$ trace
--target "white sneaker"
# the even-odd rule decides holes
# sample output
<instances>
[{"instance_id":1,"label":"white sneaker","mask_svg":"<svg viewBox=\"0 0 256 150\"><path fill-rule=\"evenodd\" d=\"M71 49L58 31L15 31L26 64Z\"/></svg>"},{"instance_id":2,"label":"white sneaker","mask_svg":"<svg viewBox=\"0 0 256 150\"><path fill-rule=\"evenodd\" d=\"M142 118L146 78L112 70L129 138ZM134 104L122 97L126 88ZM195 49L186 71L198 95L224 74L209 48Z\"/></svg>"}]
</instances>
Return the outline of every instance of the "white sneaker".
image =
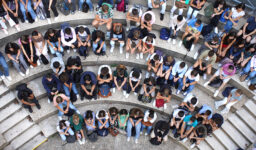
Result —
<instances>
[{"instance_id":1,"label":"white sneaker","mask_svg":"<svg viewBox=\"0 0 256 150\"><path fill-rule=\"evenodd\" d=\"M127 91L123 91L123 94L125 97L127 93L125 92Z\"/></svg>"},{"instance_id":2,"label":"white sneaker","mask_svg":"<svg viewBox=\"0 0 256 150\"><path fill-rule=\"evenodd\" d=\"M54 18L54 21L58 21L59 17L58 16Z\"/></svg>"},{"instance_id":3,"label":"white sneaker","mask_svg":"<svg viewBox=\"0 0 256 150\"><path fill-rule=\"evenodd\" d=\"M85 144L85 140L86 139L82 138L82 144Z\"/></svg>"},{"instance_id":4,"label":"white sneaker","mask_svg":"<svg viewBox=\"0 0 256 150\"><path fill-rule=\"evenodd\" d=\"M207 74L203 74L203 79L206 80L207 78Z\"/></svg>"},{"instance_id":5,"label":"white sneaker","mask_svg":"<svg viewBox=\"0 0 256 150\"><path fill-rule=\"evenodd\" d=\"M127 32L130 30L127 26L126 29Z\"/></svg>"},{"instance_id":6,"label":"white sneaker","mask_svg":"<svg viewBox=\"0 0 256 150\"><path fill-rule=\"evenodd\" d=\"M49 105L51 102L49 98L48 101Z\"/></svg>"},{"instance_id":7,"label":"white sneaker","mask_svg":"<svg viewBox=\"0 0 256 150\"><path fill-rule=\"evenodd\" d=\"M183 96L186 96L187 94L187 92L185 92L184 91Z\"/></svg>"},{"instance_id":8,"label":"white sneaker","mask_svg":"<svg viewBox=\"0 0 256 150\"><path fill-rule=\"evenodd\" d=\"M144 132L140 132L140 135L144 134L142 133Z\"/></svg>"},{"instance_id":9,"label":"white sneaker","mask_svg":"<svg viewBox=\"0 0 256 150\"><path fill-rule=\"evenodd\" d=\"M215 109L218 110L219 106L218 107L217 102L215 102L214 105L215 105Z\"/></svg>"},{"instance_id":10,"label":"white sneaker","mask_svg":"<svg viewBox=\"0 0 256 150\"><path fill-rule=\"evenodd\" d=\"M180 41L179 46L180 48L182 44L182 41Z\"/></svg>"},{"instance_id":11,"label":"white sneaker","mask_svg":"<svg viewBox=\"0 0 256 150\"><path fill-rule=\"evenodd\" d=\"M58 116L58 119L61 120L62 120L62 116Z\"/></svg>"},{"instance_id":12,"label":"white sneaker","mask_svg":"<svg viewBox=\"0 0 256 150\"><path fill-rule=\"evenodd\" d=\"M217 35L218 33L218 28L216 27L215 26L214 31Z\"/></svg>"},{"instance_id":13,"label":"white sneaker","mask_svg":"<svg viewBox=\"0 0 256 150\"><path fill-rule=\"evenodd\" d=\"M193 43L190 49L190 51L193 51L195 46L194 45Z\"/></svg>"},{"instance_id":14,"label":"white sneaker","mask_svg":"<svg viewBox=\"0 0 256 150\"><path fill-rule=\"evenodd\" d=\"M38 18L36 16L35 21L36 22L38 22Z\"/></svg>"},{"instance_id":15,"label":"white sneaker","mask_svg":"<svg viewBox=\"0 0 256 150\"><path fill-rule=\"evenodd\" d=\"M19 32L21 30L19 26L20 25L15 25L16 30Z\"/></svg>"},{"instance_id":16,"label":"white sneaker","mask_svg":"<svg viewBox=\"0 0 256 150\"><path fill-rule=\"evenodd\" d=\"M48 24L51 24L51 21L48 17L47 20Z\"/></svg>"},{"instance_id":17,"label":"white sneaker","mask_svg":"<svg viewBox=\"0 0 256 150\"><path fill-rule=\"evenodd\" d=\"M5 76L3 74L1 77L2 80L5 80Z\"/></svg>"},{"instance_id":18,"label":"white sneaker","mask_svg":"<svg viewBox=\"0 0 256 150\"><path fill-rule=\"evenodd\" d=\"M247 84L249 87L251 85L251 81L249 80Z\"/></svg>"},{"instance_id":19,"label":"white sneaker","mask_svg":"<svg viewBox=\"0 0 256 150\"><path fill-rule=\"evenodd\" d=\"M7 76L6 78L10 81L12 81L12 80L11 76Z\"/></svg>"},{"instance_id":20,"label":"white sneaker","mask_svg":"<svg viewBox=\"0 0 256 150\"><path fill-rule=\"evenodd\" d=\"M79 138L78 140L79 144L82 145L83 144L81 140Z\"/></svg>"},{"instance_id":21,"label":"white sneaker","mask_svg":"<svg viewBox=\"0 0 256 150\"><path fill-rule=\"evenodd\" d=\"M216 90L215 94L214 92L214 97L217 97L219 93L219 90Z\"/></svg>"},{"instance_id":22,"label":"white sneaker","mask_svg":"<svg viewBox=\"0 0 256 150\"><path fill-rule=\"evenodd\" d=\"M114 47L111 47L110 52L111 53L113 53Z\"/></svg>"},{"instance_id":23,"label":"white sneaker","mask_svg":"<svg viewBox=\"0 0 256 150\"><path fill-rule=\"evenodd\" d=\"M138 144L138 139L135 139L135 144Z\"/></svg>"},{"instance_id":24,"label":"white sneaker","mask_svg":"<svg viewBox=\"0 0 256 150\"><path fill-rule=\"evenodd\" d=\"M6 29L2 29L5 34L8 35L8 31Z\"/></svg>"},{"instance_id":25,"label":"white sneaker","mask_svg":"<svg viewBox=\"0 0 256 150\"><path fill-rule=\"evenodd\" d=\"M134 95L137 96L137 94L138 93L134 92Z\"/></svg>"},{"instance_id":26,"label":"white sneaker","mask_svg":"<svg viewBox=\"0 0 256 150\"><path fill-rule=\"evenodd\" d=\"M81 98L80 97L79 94L76 95L77 99Z\"/></svg>"},{"instance_id":27,"label":"white sneaker","mask_svg":"<svg viewBox=\"0 0 256 150\"><path fill-rule=\"evenodd\" d=\"M24 77L26 75L24 73L20 72L19 73L20 75Z\"/></svg>"},{"instance_id":28,"label":"white sneaker","mask_svg":"<svg viewBox=\"0 0 256 150\"><path fill-rule=\"evenodd\" d=\"M193 56L194 60L196 60L199 54L198 51L194 54L194 58Z\"/></svg>"},{"instance_id":29,"label":"white sneaker","mask_svg":"<svg viewBox=\"0 0 256 150\"><path fill-rule=\"evenodd\" d=\"M73 49L73 50L76 54L77 49Z\"/></svg>"},{"instance_id":30,"label":"white sneaker","mask_svg":"<svg viewBox=\"0 0 256 150\"><path fill-rule=\"evenodd\" d=\"M143 135L147 136L149 134L147 132Z\"/></svg>"},{"instance_id":31,"label":"white sneaker","mask_svg":"<svg viewBox=\"0 0 256 150\"><path fill-rule=\"evenodd\" d=\"M176 43L176 39L173 39L173 42L172 42L174 46Z\"/></svg>"},{"instance_id":32,"label":"white sneaker","mask_svg":"<svg viewBox=\"0 0 256 150\"><path fill-rule=\"evenodd\" d=\"M204 85L205 88L210 82L208 80Z\"/></svg>"},{"instance_id":33,"label":"white sneaker","mask_svg":"<svg viewBox=\"0 0 256 150\"><path fill-rule=\"evenodd\" d=\"M37 60L37 66L40 66L41 65L40 60Z\"/></svg>"},{"instance_id":34,"label":"white sneaker","mask_svg":"<svg viewBox=\"0 0 256 150\"><path fill-rule=\"evenodd\" d=\"M70 52L70 50L67 50L68 55Z\"/></svg>"},{"instance_id":35,"label":"white sneaker","mask_svg":"<svg viewBox=\"0 0 256 150\"><path fill-rule=\"evenodd\" d=\"M127 99L128 98L130 94L126 94L125 98Z\"/></svg>"},{"instance_id":36,"label":"white sneaker","mask_svg":"<svg viewBox=\"0 0 256 150\"><path fill-rule=\"evenodd\" d=\"M32 70L34 68L31 64L30 67Z\"/></svg>"},{"instance_id":37,"label":"white sneaker","mask_svg":"<svg viewBox=\"0 0 256 150\"><path fill-rule=\"evenodd\" d=\"M189 147L192 149L197 145L194 143Z\"/></svg>"},{"instance_id":38,"label":"white sneaker","mask_svg":"<svg viewBox=\"0 0 256 150\"><path fill-rule=\"evenodd\" d=\"M127 142L131 141L130 140L130 137L127 137Z\"/></svg>"},{"instance_id":39,"label":"white sneaker","mask_svg":"<svg viewBox=\"0 0 256 150\"><path fill-rule=\"evenodd\" d=\"M182 141L184 144L187 140L187 138L184 138Z\"/></svg>"},{"instance_id":40,"label":"white sneaker","mask_svg":"<svg viewBox=\"0 0 256 150\"><path fill-rule=\"evenodd\" d=\"M129 57L129 53L126 53L126 59L130 58Z\"/></svg>"},{"instance_id":41,"label":"white sneaker","mask_svg":"<svg viewBox=\"0 0 256 150\"><path fill-rule=\"evenodd\" d=\"M123 52L123 47L121 47L119 49L121 55Z\"/></svg>"},{"instance_id":42,"label":"white sneaker","mask_svg":"<svg viewBox=\"0 0 256 150\"><path fill-rule=\"evenodd\" d=\"M143 53L140 53L140 59L143 59Z\"/></svg>"},{"instance_id":43,"label":"white sneaker","mask_svg":"<svg viewBox=\"0 0 256 150\"><path fill-rule=\"evenodd\" d=\"M25 23L29 23L28 20L25 20Z\"/></svg>"},{"instance_id":44,"label":"white sneaker","mask_svg":"<svg viewBox=\"0 0 256 150\"><path fill-rule=\"evenodd\" d=\"M176 92L177 96L181 91L179 90L177 90Z\"/></svg>"},{"instance_id":45,"label":"white sneaker","mask_svg":"<svg viewBox=\"0 0 256 150\"><path fill-rule=\"evenodd\" d=\"M29 73L29 69L27 69L25 74L28 75Z\"/></svg>"},{"instance_id":46,"label":"white sneaker","mask_svg":"<svg viewBox=\"0 0 256 150\"><path fill-rule=\"evenodd\" d=\"M171 38L169 38L167 42L170 43L171 42Z\"/></svg>"},{"instance_id":47,"label":"white sneaker","mask_svg":"<svg viewBox=\"0 0 256 150\"><path fill-rule=\"evenodd\" d=\"M138 60L140 58L139 54L136 54L136 59Z\"/></svg>"},{"instance_id":48,"label":"white sneaker","mask_svg":"<svg viewBox=\"0 0 256 150\"><path fill-rule=\"evenodd\" d=\"M116 90L115 89L114 87L112 90L112 91L114 94Z\"/></svg>"}]
</instances>

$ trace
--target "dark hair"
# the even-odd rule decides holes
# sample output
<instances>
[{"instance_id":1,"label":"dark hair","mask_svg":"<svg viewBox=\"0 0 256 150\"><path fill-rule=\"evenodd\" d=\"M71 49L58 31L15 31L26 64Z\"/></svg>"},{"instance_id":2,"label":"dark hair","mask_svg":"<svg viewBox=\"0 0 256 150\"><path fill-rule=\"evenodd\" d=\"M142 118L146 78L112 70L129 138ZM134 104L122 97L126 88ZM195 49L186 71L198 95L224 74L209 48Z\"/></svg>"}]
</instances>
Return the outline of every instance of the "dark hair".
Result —
<instances>
[{"instance_id":1,"label":"dark hair","mask_svg":"<svg viewBox=\"0 0 256 150\"><path fill-rule=\"evenodd\" d=\"M223 121L219 118L214 118L213 121L218 125L220 125L222 122Z\"/></svg>"},{"instance_id":2,"label":"dark hair","mask_svg":"<svg viewBox=\"0 0 256 150\"><path fill-rule=\"evenodd\" d=\"M154 113L156 113L152 110L149 110L149 116L150 118L154 118Z\"/></svg>"},{"instance_id":3,"label":"dark hair","mask_svg":"<svg viewBox=\"0 0 256 150\"><path fill-rule=\"evenodd\" d=\"M233 36L231 37L236 37L236 33L232 31L228 33L227 36L228 37Z\"/></svg>"},{"instance_id":4,"label":"dark hair","mask_svg":"<svg viewBox=\"0 0 256 150\"><path fill-rule=\"evenodd\" d=\"M88 74L87 73L84 77L84 81L91 81L91 76Z\"/></svg>"},{"instance_id":5,"label":"dark hair","mask_svg":"<svg viewBox=\"0 0 256 150\"><path fill-rule=\"evenodd\" d=\"M203 127L198 127L197 130L199 134L203 134L205 132L205 128Z\"/></svg>"},{"instance_id":6,"label":"dark hair","mask_svg":"<svg viewBox=\"0 0 256 150\"><path fill-rule=\"evenodd\" d=\"M214 56L215 53L214 50L210 50L208 53L209 58L210 57Z\"/></svg>"},{"instance_id":7,"label":"dark hair","mask_svg":"<svg viewBox=\"0 0 256 150\"><path fill-rule=\"evenodd\" d=\"M230 65L229 64L228 69L233 70L234 70L234 66L232 65Z\"/></svg>"},{"instance_id":8,"label":"dark hair","mask_svg":"<svg viewBox=\"0 0 256 150\"><path fill-rule=\"evenodd\" d=\"M29 95L30 94L26 91L22 91L24 90L20 91L21 98L22 97L28 97Z\"/></svg>"},{"instance_id":9,"label":"dark hair","mask_svg":"<svg viewBox=\"0 0 256 150\"><path fill-rule=\"evenodd\" d=\"M54 61L56 62L53 62L53 67L57 69L58 68L60 67L60 63L58 61Z\"/></svg>"},{"instance_id":10,"label":"dark hair","mask_svg":"<svg viewBox=\"0 0 256 150\"><path fill-rule=\"evenodd\" d=\"M116 107L113 107L109 108L109 114L112 115L114 114L115 115L119 114L118 113L118 109Z\"/></svg>"},{"instance_id":11,"label":"dark hair","mask_svg":"<svg viewBox=\"0 0 256 150\"><path fill-rule=\"evenodd\" d=\"M181 62L179 66L181 67L179 68L184 68L186 64L184 63L186 62Z\"/></svg>"},{"instance_id":12,"label":"dark hair","mask_svg":"<svg viewBox=\"0 0 256 150\"><path fill-rule=\"evenodd\" d=\"M144 20L147 21L151 21L152 19L152 15L148 13L146 15L145 13Z\"/></svg>"},{"instance_id":13,"label":"dark hair","mask_svg":"<svg viewBox=\"0 0 256 150\"><path fill-rule=\"evenodd\" d=\"M235 91L241 95L243 94L241 89L238 89Z\"/></svg>"},{"instance_id":14,"label":"dark hair","mask_svg":"<svg viewBox=\"0 0 256 150\"><path fill-rule=\"evenodd\" d=\"M183 111L179 111L178 114L179 117L183 117L185 114L185 112Z\"/></svg>"},{"instance_id":15,"label":"dark hair","mask_svg":"<svg viewBox=\"0 0 256 150\"><path fill-rule=\"evenodd\" d=\"M102 5L102 11L105 12L109 10L109 6L107 5Z\"/></svg>"},{"instance_id":16,"label":"dark hair","mask_svg":"<svg viewBox=\"0 0 256 150\"><path fill-rule=\"evenodd\" d=\"M107 75L109 72L109 68L107 67L103 67L101 70L101 74L103 75Z\"/></svg>"},{"instance_id":17,"label":"dark hair","mask_svg":"<svg viewBox=\"0 0 256 150\"><path fill-rule=\"evenodd\" d=\"M164 131L168 130L169 129L169 125L166 121L165 123L162 123L160 127L161 130Z\"/></svg>"},{"instance_id":18,"label":"dark hair","mask_svg":"<svg viewBox=\"0 0 256 150\"><path fill-rule=\"evenodd\" d=\"M193 70L192 72L191 70L191 75L196 76L198 75L198 71L197 70Z\"/></svg>"},{"instance_id":19,"label":"dark hair","mask_svg":"<svg viewBox=\"0 0 256 150\"><path fill-rule=\"evenodd\" d=\"M44 76L48 79L52 79L53 74L52 73L48 73Z\"/></svg>"},{"instance_id":20,"label":"dark hair","mask_svg":"<svg viewBox=\"0 0 256 150\"><path fill-rule=\"evenodd\" d=\"M135 30L133 33L134 38L137 39L139 38L141 34L140 30Z\"/></svg>"},{"instance_id":21,"label":"dark hair","mask_svg":"<svg viewBox=\"0 0 256 150\"><path fill-rule=\"evenodd\" d=\"M190 121L194 122L196 119L195 115L194 117L193 115L190 119Z\"/></svg>"},{"instance_id":22,"label":"dark hair","mask_svg":"<svg viewBox=\"0 0 256 150\"><path fill-rule=\"evenodd\" d=\"M242 8L240 9L245 10L245 3L241 3L235 6L236 9Z\"/></svg>"},{"instance_id":23,"label":"dark hair","mask_svg":"<svg viewBox=\"0 0 256 150\"><path fill-rule=\"evenodd\" d=\"M136 16L140 13L139 12L137 8L133 8L132 10L132 14L135 16Z\"/></svg>"},{"instance_id":24,"label":"dark hair","mask_svg":"<svg viewBox=\"0 0 256 150\"><path fill-rule=\"evenodd\" d=\"M80 26L78 29L79 34L80 33L84 33L85 29L83 26Z\"/></svg>"},{"instance_id":25,"label":"dark hair","mask_svg":"<svg viewBox=\"0 0 256 150\"><path fill-rule=\"evenodd\" d=\"M29 35L23 35L20 37L21 43L22 41L29 42Z\"/></svg>"},{"instance_id":26,"label":"dark hair","mask_svg":"<svg viewBox=\"0 0 256 150\"><path fill-rule=\"evenodd\" d=\"M98 116L99 117L105 117L106 115L106 114L104 110L100 110Z\"/></svg>"},{"instance_id":27,"label":"dark hair","mask_svg":"<svg viewBox=\"0 0 256 150\"><path fill-rule=\"evenodd\" d=\"M134 77L138 79L140 76L140 72L135 70L134 72L133 70L132 77Z\"/></svg>"},{"instance_id":28,"label":"dark hair","mask_svg":"<svg viewBox=\"0 0 256 150\"><path fill-rule=\"evenodd\" d=\"M105 35L104 34L102 31L98 30L96 32L96 36L97 38L101 38Z\"/></svg>"},{"instance_id":29,"label":"dark hair","mask_svg":"<svg viewBox=\"0 0 256 150\"><path fill-rule=\"evenodd\" d=\"M197 19L196 22L196 24L201 25L202 21L199 19Z\"/></svg>"},{"instance_id":30,"label":"dark hair","mask_svg":"<svg viewBox=\"0 0 256 150\"><path fill-rule=\"evenodd\" d=\"M128 113L129 112L125 109L121 109L119 112L120 115L127 115Z\"/></svg>"},{"instance_id":31,"label":"dark hair","mask_svg":"<svg viewBox=\"0 0 256 150\"><path fill-rule=\"evenodd\" d=\"M71 33L71 29L72 28L68 27L64 29L64 33L70 35L72 32Z\"/></svg>"},{"instance_id":32,"label":"dark hair","mask_svg":"<svg viewBox=\"0 0 256 150\"><path fill-rule=\"evenodd\" d=\"M190 103L191 101L191 104L195 105L197 102L197 98L196 97L192 97Z\"/></svg>"},{"instance_id":33,"label":"dark hair","mask_svg":"<svg viewBox=\"0 0 256 150\"><path fill-rule=\"evenodd\" d=\"M63 100L61 96L57 96L56 99L57 104L58 103L62 102L62 100Z\"/></svg>"},{"instance_id":34,"label":"dark hair","mask_svg":"<svg viewBox=\"0 0 256 150\"><path fill-rule=\"evenodd\" d=\"M157 54L155 54L153 58L153 60L157 61L160 60L160 56Z\"/></svg>"},{"instance_id":35,"label":"dark hair","mask_svg":"<svg viewBox=\"0 0 256 150\"><path fill-rule=\"evenodd\" d=\"M183 20L183 16L181 15L180 14L177 18L178 21L182 21Z\"/></svg>"},{"instance_id":36,"label":"dark hair","mask_svg":"<svg viewBox=\"0 0 256 150\"><path fill-rule=\"evenodd\" d=\"M64 72L60 74L59 78L62 83L64 83L68 81L69 79L69 74L66 72Z\"/></svg>"},{"instance_id":37,"label":"dark hair","mask_svg":"<svg viewBox=\"0 0 256 150\"><path fill-rule=\"evenodd\" d=\"M38 36L39 34L39 32L35 30L35 31L32 32L32 36Z\"/></svg>"},{"instance_id":38,"label":"dark hair","mask_svg":"<svg viewBox=\"0 0 256 150\"><path fill-rule=\"evenodd\" d=\"M76 63L76 58L72 58L74 56L71 56L71 59L68 60L69 64L71 65L75 65Z\"/></svg>"},{"instance_id":39,"label":"dark hair","mask_svg":"<svg viewBox=\"0 0 256 150\"><path fill-rule=\"evenodd\" d=\"M93 119L93 111L89 110L86 111L85 119Z\"/></svg>"},{"instance_id":40,"label":"dark hair","mask_svg":"<svg viewBox=\"0 0 256 150\"><path fill-rule=\"evenodd\" d=\"M213 41L216 42L220 41L219 40L219 37L217 35L213 37Z\"/></svg>"},{"instance_id":41,"label":"dark hair","mask_svg":"<svg viewBox=\"0 0 256 150\"><path fill-rule=\"evenodd\" d=\"M156 82L154 77L150 76L148 79L150 83L151 81L152 85L155 85L155 81Z\"/></svg>"},{"instance_id":42,"label":"dark hair","mask_svg":"<svg viewBox=\"0 0 256 150\"><path fill-rule=\"evenodd\" d=\"M205 115L209 116L211 113L211 111L210 110L206 110Z\"/></svg>"},{"instance_id":43,"label":"dark hair","mask_svg":"<svg viewBox=\"0 0 256 150\"><path fill-rule=\"evenodd\" d=\"M65 120L60 120L59 123L60 130L61 129L66 126Z\"/></svg>"}]
</instances>

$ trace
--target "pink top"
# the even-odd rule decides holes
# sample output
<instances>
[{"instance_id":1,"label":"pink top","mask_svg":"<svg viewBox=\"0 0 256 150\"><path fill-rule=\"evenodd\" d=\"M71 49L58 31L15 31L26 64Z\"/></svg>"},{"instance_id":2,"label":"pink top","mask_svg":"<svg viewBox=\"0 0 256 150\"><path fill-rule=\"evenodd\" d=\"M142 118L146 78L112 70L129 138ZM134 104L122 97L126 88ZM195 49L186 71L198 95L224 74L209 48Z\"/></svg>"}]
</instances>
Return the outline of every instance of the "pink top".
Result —
<instances>
[{"instance_id":1,"label":"pink top","mask_svg":"<svg viewBox=\"0 0 256 150\"><path fill-rule=\"evenodd\" d=\"M229 64L225 64L223 67L223 71L226 75L231 76L235 74L236 70L235 66L233 64L227 63ZM233 72L229 73L231 72L228 72L228 68L231 64L234 68Z\"/></svg>"},{"instance_id":2,"label":"pink top","mask_svg":"<svg viewBox=\"0 0 256 150\"><path fill-rule=\"evenodd\" d=\"M21 44L21 39L19 38L18 42L21 46L22 42ZM29 36L29 42L31 42L31 38Z\"/></svg>"},{"instance_id":3,"label":"pink top","mask_svg":"<svg viewBox=\"0 0 256 150\"><path fill-rule=\"evenodd\" d=\"M144 19L145 15L149 13L150 15L151 13L152 18L150 22L152 24L154 24L156 19L155 16L155 15L152 11L149 11L145 12L142 16L142 20L144 23Z\"/></svg>"},{"instance_id":4,"label":"pink top","mask_svg":"<svg viewBox=\"0 0 256 150\"><path fill-rule=\"evenodd\" d=\"M53 101L54 106L57 106L59 104L56 102L56 98L59 96L61 96L63 100L63 101L67 101L68 102L69 101L68 97L63 94L58 94L54 96Z\"/></svg>"}]
</instances>

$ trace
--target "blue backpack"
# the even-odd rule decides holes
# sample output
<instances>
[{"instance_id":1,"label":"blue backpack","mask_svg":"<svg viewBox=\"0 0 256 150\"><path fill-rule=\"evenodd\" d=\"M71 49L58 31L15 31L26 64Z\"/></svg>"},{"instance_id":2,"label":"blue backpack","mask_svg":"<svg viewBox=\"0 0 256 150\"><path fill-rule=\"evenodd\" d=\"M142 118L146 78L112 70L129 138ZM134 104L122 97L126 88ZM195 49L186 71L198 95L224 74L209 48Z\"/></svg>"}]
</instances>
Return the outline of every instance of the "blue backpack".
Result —
<instances>
[{"instance_id":1,"label":"blue backpack","mask_svg":"<svg viewBox=\"0 0 256 150\"><path fill-rule=\"evenodd\" d=\"M99 87L99 96L104 97L102 98L106 98L112 95L110 89L112 88L106 83L102 85Z\"/></svg>"},{"instance_id":2,"label":"blue backpack","mask_svg":"<svg viewBox=\"0 0 256 150\"><path fill-rule=\"evenodd\" d=\"M162 28L160 31L160 39L164 40L168 40L170 36L170 32L168 28Z\"/></svg>"},{"instance_id":3,"label":"blue backpack","mask_svg":"<svg viewBox=\"0 0 256 150\"><path fill-rule=\"evenodd\" d=\"M69 27L70 27L70 24L66 22L62 24L61 25L61 29L64 30Z\"/></svg>"}]
</instances>

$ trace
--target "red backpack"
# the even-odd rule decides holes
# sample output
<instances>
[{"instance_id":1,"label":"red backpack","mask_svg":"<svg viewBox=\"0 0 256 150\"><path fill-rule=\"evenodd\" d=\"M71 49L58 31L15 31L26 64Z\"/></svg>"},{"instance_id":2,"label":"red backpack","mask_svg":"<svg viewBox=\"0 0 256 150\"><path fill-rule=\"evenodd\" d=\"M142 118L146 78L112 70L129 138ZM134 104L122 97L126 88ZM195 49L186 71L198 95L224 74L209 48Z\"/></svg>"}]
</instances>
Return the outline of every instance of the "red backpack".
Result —
<instances>
[{"instance_id":1,"label":"red backpack","mask_svg":"<svg viewBox=\"0 0 256 150\"><path fill-rule=\"evenodd\" d=\"M122 1L118 4L117 5L117 10L120 11L124 11L125 7L125 5L124 7L125 3L124 0L120 0Z\"/></svg>"}]
</instances>

